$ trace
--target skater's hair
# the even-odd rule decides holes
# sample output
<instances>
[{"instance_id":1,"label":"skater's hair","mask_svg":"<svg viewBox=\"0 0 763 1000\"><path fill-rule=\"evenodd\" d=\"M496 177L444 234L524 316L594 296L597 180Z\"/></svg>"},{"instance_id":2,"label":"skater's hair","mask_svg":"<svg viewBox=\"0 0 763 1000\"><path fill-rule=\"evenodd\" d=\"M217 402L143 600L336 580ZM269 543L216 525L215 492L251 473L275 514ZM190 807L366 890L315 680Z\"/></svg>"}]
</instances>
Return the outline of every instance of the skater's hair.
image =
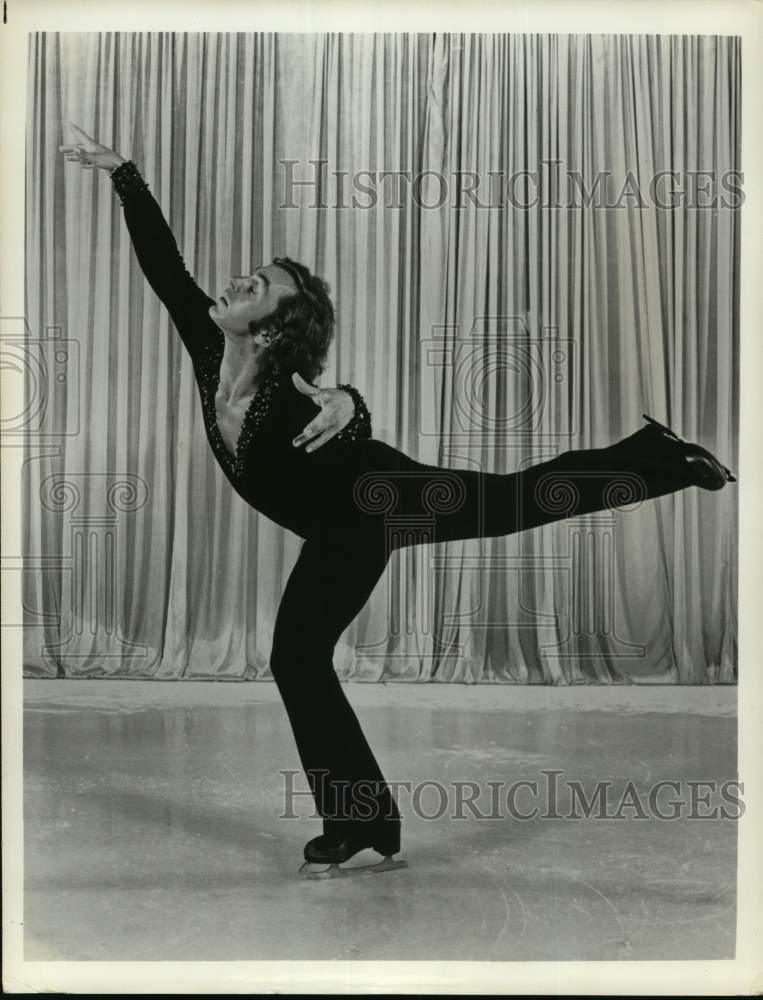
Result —
<instances>
[{"instance_id":1,"label":"skater's hair","mask_svg":"<svg viewBox=\"0 0 763 1000\"><path fill-rule=\"evenodd\" d=\"M264 375L287 376L296 371L308 382L312 382L324 370L326 357L334 334L335 314L328 284L302 264L290 258L274 258L273 263L289 273L297 285L297 292L281 300L273 313L264 320L250 325L251 333L266 329L277 335L266 353L264 364Z\"/></svg>"}]
</instances>

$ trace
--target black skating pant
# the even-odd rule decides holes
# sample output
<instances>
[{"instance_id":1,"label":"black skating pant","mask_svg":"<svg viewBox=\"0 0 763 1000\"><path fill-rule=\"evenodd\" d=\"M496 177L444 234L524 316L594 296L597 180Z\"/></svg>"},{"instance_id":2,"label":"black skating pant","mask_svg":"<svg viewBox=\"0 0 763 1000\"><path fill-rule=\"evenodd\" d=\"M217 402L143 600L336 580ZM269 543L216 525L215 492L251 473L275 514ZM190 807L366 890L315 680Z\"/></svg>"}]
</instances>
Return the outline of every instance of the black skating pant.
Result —
<instances>
[{"instance_id":1,"label":"black skating pant","mask_svg":"<svg viewBox=\"0 0 763 1000\"><path fill-rule=\"evenodd\" d=\"M662 496L691 485L676 448L648 427L608 448L567 452L552 460L509 475L427 466L374 439L352 446L352 459L321 502L320 526L305 541L286 586L276 619L270 664L292 727L300 758L326 833L346 830L348 824L359 824L399 850L400 821L397 807L335 672L332 659L336 641L361 610L381 576L392 551L406 545L507 535L570 517Z\"/></svg>"}]
</instances>

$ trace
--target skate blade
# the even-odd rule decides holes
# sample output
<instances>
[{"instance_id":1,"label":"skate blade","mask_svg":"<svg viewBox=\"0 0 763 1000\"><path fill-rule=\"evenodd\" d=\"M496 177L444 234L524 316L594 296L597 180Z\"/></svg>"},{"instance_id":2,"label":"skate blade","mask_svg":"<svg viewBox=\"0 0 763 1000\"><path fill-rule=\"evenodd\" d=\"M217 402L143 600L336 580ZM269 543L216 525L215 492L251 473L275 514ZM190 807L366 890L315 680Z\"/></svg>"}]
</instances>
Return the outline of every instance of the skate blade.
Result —
<instances>
[{"instance_id":1,"label":"skate blade","mask_svg":"<svg viewBox=\"0 0 763 1000\"><path fill-rule=\"evenodd\" d=\"M352 877L363 874L378 874L390 871L407 868L408 862L402 859L396 860L391 857L386 857L381 862L370 864L344 867L338 864L321 864L305 861L299 870L299 874L304 878L313 880Z\"/></svg>"}]
</instances>

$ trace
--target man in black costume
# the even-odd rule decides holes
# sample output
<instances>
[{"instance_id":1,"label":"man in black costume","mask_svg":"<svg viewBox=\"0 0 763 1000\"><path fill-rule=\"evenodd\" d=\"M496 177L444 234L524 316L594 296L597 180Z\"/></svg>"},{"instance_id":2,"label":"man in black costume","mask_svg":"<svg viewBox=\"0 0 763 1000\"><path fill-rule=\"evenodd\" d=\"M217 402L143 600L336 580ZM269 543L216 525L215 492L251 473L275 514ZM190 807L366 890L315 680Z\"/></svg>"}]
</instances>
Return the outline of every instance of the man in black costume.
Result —
<instances>
[{"instance_id":1,"label":"man in black costume","mask_svg":"<svg viewBox=\"0 0 763 1000\"><path fill-rule=\"evenodd\" d=\"M717 491L734 477L709 453L647 417L647 426L607 448L567 452L550 461L509 475L427 466L372 437L370 415L361 396L352 385L320 390L310 383L320 373L333 335L334 311L326 284L303 265L285 256L234 279L216 301L202 292L186 269L172 234L136 165L73 126L76 142L60 147L69 160L108 171L121 203L136 255L145 276L167 308L192 360L210 449L232 486L252 507L305 540L284 591L275 624L270 666L290 720L301 761L323 823L323 834L305 845L305 862L336 867L369 846L386 858L379 867L397 867L391 857L400 851L400 817L393 798L333 668L333 652L338 639L365 604L395 548L423 543L506 535L576 515L658 497L693 485ZM432 531L424 539L411 531L389 532L390 514L397 524L416 523L427 515Z\"/></svg>"}]
</instances>

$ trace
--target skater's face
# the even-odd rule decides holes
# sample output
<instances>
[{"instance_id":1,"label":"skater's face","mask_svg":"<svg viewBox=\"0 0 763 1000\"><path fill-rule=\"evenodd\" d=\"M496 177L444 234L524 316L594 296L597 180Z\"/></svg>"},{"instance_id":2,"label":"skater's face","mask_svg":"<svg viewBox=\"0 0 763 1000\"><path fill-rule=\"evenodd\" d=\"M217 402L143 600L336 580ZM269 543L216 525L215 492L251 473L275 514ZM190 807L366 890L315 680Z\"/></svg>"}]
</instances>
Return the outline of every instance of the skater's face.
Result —
<instances>
[{"instance_id":1,"label":"skater's face","mask_svg":"<svg viewBox=\"0 0 763 1000\"><path fill-rule=\"evenodd\" d=\"M233 276L224 292L209 309L209 315L222 331L237 335L244 335L250 332L253 324L257 327L265 325L268 317L273 314L281 301L285 298L295 295L299 290L291 275L284 268L272 263L258 268L249 276Z\"/></svg>"}]
</instances>

